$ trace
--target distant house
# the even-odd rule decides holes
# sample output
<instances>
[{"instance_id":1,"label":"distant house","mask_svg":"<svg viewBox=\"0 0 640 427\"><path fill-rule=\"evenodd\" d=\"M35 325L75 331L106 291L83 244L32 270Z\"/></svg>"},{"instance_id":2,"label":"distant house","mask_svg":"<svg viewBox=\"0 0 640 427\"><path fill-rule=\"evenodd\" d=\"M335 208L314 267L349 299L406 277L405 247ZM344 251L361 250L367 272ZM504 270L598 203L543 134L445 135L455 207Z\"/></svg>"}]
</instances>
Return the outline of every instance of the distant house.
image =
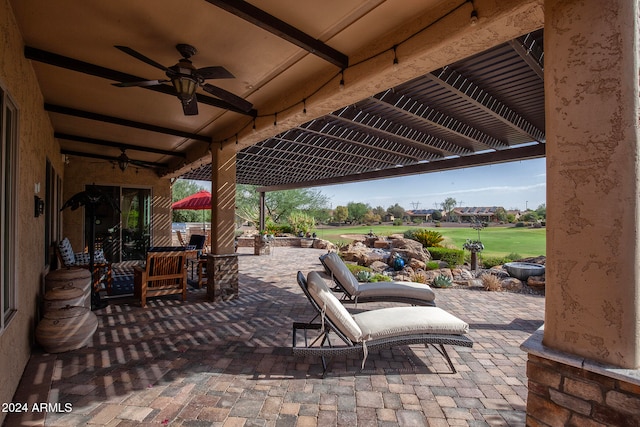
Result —
<instances>
[{"instance_id":1,"label":"distant house","mask_svg":"<svg viewBox=\"0 0 640 427\"><path fill-rule=\"evenodd\" d=\"M405 211L405 216L409 221L413 222L417 220L419 221L426 222L431 221L433 213L438 210L432 209L421 209L419 210L409 210Z\"/></svg>"},{"instance_id":2,"label":"distant house","mask_svg":"<svg viewBox=\"0 0 640 427\"><path fill-rule=\"evenodd\" d=\"M493 206L491 207L458 207L453 210L454 215L458 218L460 222L472 222L476 221L491 222L497 222L496 212L500 207Z\"/></svg>"}]
</instances>

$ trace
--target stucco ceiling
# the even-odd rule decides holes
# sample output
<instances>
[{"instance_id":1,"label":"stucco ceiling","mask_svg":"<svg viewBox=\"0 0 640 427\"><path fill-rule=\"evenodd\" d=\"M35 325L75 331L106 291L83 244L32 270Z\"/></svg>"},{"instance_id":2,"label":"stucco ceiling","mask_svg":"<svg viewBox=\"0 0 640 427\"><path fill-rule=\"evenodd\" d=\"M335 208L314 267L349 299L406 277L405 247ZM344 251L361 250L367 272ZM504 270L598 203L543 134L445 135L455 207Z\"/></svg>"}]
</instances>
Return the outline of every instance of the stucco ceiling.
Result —
<instances>
[{"instance_id":1,"label":"stucco ceiling","mask_svg":"<svg viewBox=\"0 0 640 427\"><path fill-rule=\"evenodd\" d=\"M109 2L10 0L25 43L25 56L31 60L63 154L114 159L125 149L129 158L157 168L160 174L206 178L208 151L232 140L238 149L238 181L270 186L303 183L451 159L464 154L481 154L513 147L526 140L544 142L544 135L525 127L524 121L539 131L544 129L542 79L536 76L536 61L527 58L535 49L519 37L541 27L542 15L540 1L518 0L505 6L482 0L348 0L306 1L282 0L242 2L229 0L135 1L114 0ZM181 59L175 45L188 42L199 50L191 59L197 68L219 65L230 71L236 78L207 81L254 104L250 112L229 111L221 100L198 89L199 115L185 116L169 82L162 86L163 92L139 87L115 88L117 81L166 79L164 72L113 47L117 45L128 46L166 67ZM425 112L395 98L406 97L450 118L448 123L417 117ZM354 149L371 161L330 162L333 155ZM472 97L475 86L501 102L488 107ZM450 73L462 74L474 86L456 87L461 81ZM484 66L512 70L509 74L484 71ZM378 127L376 116L391 123L383 130ZM470 18L474 9L479 17L477 25ZM346 90L337 86L339 79L346 81ZM541 35L537 33L530 39L539 44ZM400 60L398 66L390 67L394 56ZM308 165L321 164L315 171Z\"/></svg>"}]
</instances>

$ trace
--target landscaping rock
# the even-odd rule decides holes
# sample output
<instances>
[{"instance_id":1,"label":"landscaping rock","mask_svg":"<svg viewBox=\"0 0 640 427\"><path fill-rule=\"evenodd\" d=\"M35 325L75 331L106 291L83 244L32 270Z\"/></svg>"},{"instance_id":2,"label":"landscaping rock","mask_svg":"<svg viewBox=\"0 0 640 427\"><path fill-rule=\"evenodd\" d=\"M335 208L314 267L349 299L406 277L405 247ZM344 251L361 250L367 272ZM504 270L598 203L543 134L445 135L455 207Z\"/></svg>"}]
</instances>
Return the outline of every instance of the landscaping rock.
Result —
<instances>
[{"instance_id":1,"label":"landscaping rock","mask_svg":"<svg viewBox=\"0 0 640 427\"><path fill-rule=\"evenodd\" d=\"M409 266L415 270L419 270L420 269L424 270L426 267L426 263L422 261L412 258L410 261Z\"/></svg>"},{"instance_id":2,"label":"landscaping rock","mask_svg":"<svg viewBox=\"0 0 640 427\"><path fill-rule=\"evenodd\" d=\"M500 283L503 290L512 291L522 291L523 287L524 286L522 281L516 278L510 277L509 278L503 279Z\"/></svg>"},{"instance_id":3,"label":"landscaping rock","mask_svg":"<svg viewBox=\"0 0 640 427\"><path fill-rule=\"evenodd\" d=\"M374 243L374 248L389 249L391 244L392 243L388 240L376 240Z\"/></svg>"},{"instance_id":4,"label":"landscaping rock","mask_svg":"<svg viewBox=\"0 0 640 427\"><path fill-rule=\"evenodd\" d=\"M377 261L372 262L369 266L374 272L381 273L388 269L389 266L385 262Z\"/></svg>"},{"instance_id":5,"label":"landscaping rock","mask_svg":"<svg viewBox=\"0 0 640 427\"><path fill-rule=\"evenodd\" d=\"M531 287L536 289L540 289L540 290L545 288L545 276L529 276L527 280L527 285Z\"/></svg>"},{"instance_id":6,"label":"landscaping rock","mask_svg":"<svg viewBox=\"0 0 640 427\"><path fill-rule=\"evenodd\" d=\"M361 242L356 241L352 243L341 249L340 253L342 257L345 261L355 261L357 262L363 258L365 254L369 249Z\"/></svg>"},{"instance_id":7,"label":"landscaping rock","mask_svg":"<svg viewBox=\"0 0 640 427\"><path fill-rule=\"evenodd\" d=\"M359 261L360 264L368 267L375 262L385 262L385 254L377 251L369 251L361 254Z\"/></svg>"},{"instance_id":8,"label":"landscaping rock","mask_svg":"<svg viewBox=\"0 0 640 427\"><path fill-rule=\"evenodd\" d=\"M313 248L320 249L324 249L328 251L334 251L336 250L336 246L331 242L326 240L320 239L315 239L313 243Z\"/></svg>"},{"instance_id":9,"label":"landscaping rock","mask_svg":"<svg viewBox=\"0 0 640 427\"><path fill-rule=\"evenodd\" d=\"M429 252L425 250L421 243L410 239L399 238L391 241L391 250L390 259L394 259L396 255L400 256L406 260L416 259L425 263L429 261L431 257Z\"/></svg>"}]
</instances>

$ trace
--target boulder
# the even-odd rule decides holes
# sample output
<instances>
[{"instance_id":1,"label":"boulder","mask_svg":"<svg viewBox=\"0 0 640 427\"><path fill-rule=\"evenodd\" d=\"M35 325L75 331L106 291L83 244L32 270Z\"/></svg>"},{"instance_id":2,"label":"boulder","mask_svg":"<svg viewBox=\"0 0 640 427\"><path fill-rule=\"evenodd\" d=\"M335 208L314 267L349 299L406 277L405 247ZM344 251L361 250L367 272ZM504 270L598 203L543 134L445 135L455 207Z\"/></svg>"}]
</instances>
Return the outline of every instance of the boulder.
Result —
<instances>
[{"instance_id":1,"label":"boulder","mask_svg":"<svg viewBox=\"0 0 640 427\"><path fill-rule=\"evenodd\" d=\"M424 270L426 267L426 263L422 261L412 258L411 260L410 258L409 266L415 270Z\"/></svg>"},{"instance_id":2,"label":"boulder","mask_svg":"<svg viewBox=\"0 0 640 427\"><path fill-rule=\"evenodd\" d=\"M400 256L407 261L414 259L425 263L429 261L431 257L429 252L425 250L421 243L410 239L400 238L391 240L391 249L390 260L395 258L396 255Z\"/></svg>"},{"instance_id":3,"label":"boulder","mask_svg":"<svg viewBox=\"0 0 640 427\"><path fill-rule=\"evenodd\" d=\"M340 254L345 261L354 261L359 262L363 258L365 253L368 252L368 248L361 242L356 241L346 246L341 249Z\"/></svg>"},{"instance_id":4,"label":"boulder","mask_svg":"<svg viewBox=\"0 0 640 427\"><path fill-rule=\"evenodd\" d=\"M453 282L460 285L471 286L471 282L474 278L474 275L469 270L461 268L457 268L452 270L451 270L453 278Z\"/></svg>"},{"instance_id":5,"label":"boulder","mask_svg":"<svg viewBox=\"0 0 640 427\"><path fill-rule=\"evenodd\" d=\"M320 239L315 239L313 242L313 248L320 249L324 249L328 251L334 251L336 250L336 246L331 242L326 240Z\"/></svg>"},{"instance_id":6,"label":"boulder","mask_svg":"<svg viewBox=\"0 0 640 427\"><path fill-rule=\"evenodd\" d=\"M529 276L527 280L527 285L533 288L538 289L544 289L545 287L545 276Z\"/></svg>"},{"instance_id":7,"label":"boulder","mask_svg":"<svg viewBox=\"0 0 640 427\"><path fill-rule=\"evenodd\" d=\"M373 246L374 248L389 249L390 247L391 242L388 240L376 240Z\"/></svg>"},{"instance_id":8,"label":"boulder","mask_svg":"<svg viewBox=\"0 0 640 427\"><path fill-rule=\"evenodd\" d=\"M521 291L523 288L523 282L517 278L509 277L505 279L502 279L500 283L503 290L512 291Z\"/></svg>"},{"instance_id":9,"label":"boulder","mask_svg":"<svg viewBox=\"0 0 640 427\"><path fill-rule=\"evenodd\" d=\"M384 262L385 260L384 254L374 251L368 251L363 253L362 252L359 262L362 265L369 267L372 263L377 262Z\"/></svg>"},{"instance_id":10,"label":"boulder","mask_svg":"<svg viewBox=\"0 0 640 427\"><path fill-rule=\"evenodd\" d=\"M380 261L373 261L369 266L373 271L377 273L381 273L388 269L389 266L384 262Z\"/></svg>"}]
</instances>

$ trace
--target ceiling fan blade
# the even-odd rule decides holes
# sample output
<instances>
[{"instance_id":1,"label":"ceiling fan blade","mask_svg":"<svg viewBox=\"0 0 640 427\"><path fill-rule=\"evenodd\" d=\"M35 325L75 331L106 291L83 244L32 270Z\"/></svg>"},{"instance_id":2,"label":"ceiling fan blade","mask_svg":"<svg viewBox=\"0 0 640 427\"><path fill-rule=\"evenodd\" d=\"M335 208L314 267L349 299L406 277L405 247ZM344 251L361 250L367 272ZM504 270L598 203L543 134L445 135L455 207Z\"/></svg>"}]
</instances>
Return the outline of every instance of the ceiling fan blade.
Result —
<instances>
[{"instance_id":1,"label":"ceiling fan blade","mask_svg":"<svg viewBox=\"0 0 640 427\"><path fill-rule=\"evenodd\" d=\"M221 88L212 85L207 83L207 84L202 85L203 89L209 93L225 101L239 109L246 112L250 111L253 107L253 104L234 94Z\"/></svg>"},{"instance_id":2,"label":"ceiling fan blade","mask_svg":"<svg viewBox=\"0 0 640 427\"><path fill-rule=\"evenodd\" d=\"M128 82L113 83L112 85L119 87L142 87L159 85L163 83L169 82L169 80L148 80L144 81Z\"/></svg>"},{"instance_id":3,"label":"ceiling fan blade","mask_svg":"<svg viewBox=\"0 0 640 427\"><path fill-rule=\"evenodd\" d=\"M195 94L194 94L190 101L181 101L183 110L185 116L196 115L198 115L198 109L197 100Z\"/></svg>"},{"instance_id":4,"label":"ceiling fan blade","mask_svg":"<svg viewBox=\"0 0 640 427\"><path fill-rule=\"evenodd\" d=\"M115 47L120 50L129 55L135 58L152 66L162 70L166 72L171 72L168 68L161 64L132 49L128 47L124 46L120 46L116 45Z\"/></svg>"},{"instance_id":5,"label":"ceiling fan blade","mask_svg":"<svg viewBox=\"0 0 640 427\"><path fill-rule=\"evenodd\" d=\"M209 67L204 67L197 70L197 73L204 79L219 79L234 78L236 77L222 66L211 66Z\"/></svg>"}]
</instances>

